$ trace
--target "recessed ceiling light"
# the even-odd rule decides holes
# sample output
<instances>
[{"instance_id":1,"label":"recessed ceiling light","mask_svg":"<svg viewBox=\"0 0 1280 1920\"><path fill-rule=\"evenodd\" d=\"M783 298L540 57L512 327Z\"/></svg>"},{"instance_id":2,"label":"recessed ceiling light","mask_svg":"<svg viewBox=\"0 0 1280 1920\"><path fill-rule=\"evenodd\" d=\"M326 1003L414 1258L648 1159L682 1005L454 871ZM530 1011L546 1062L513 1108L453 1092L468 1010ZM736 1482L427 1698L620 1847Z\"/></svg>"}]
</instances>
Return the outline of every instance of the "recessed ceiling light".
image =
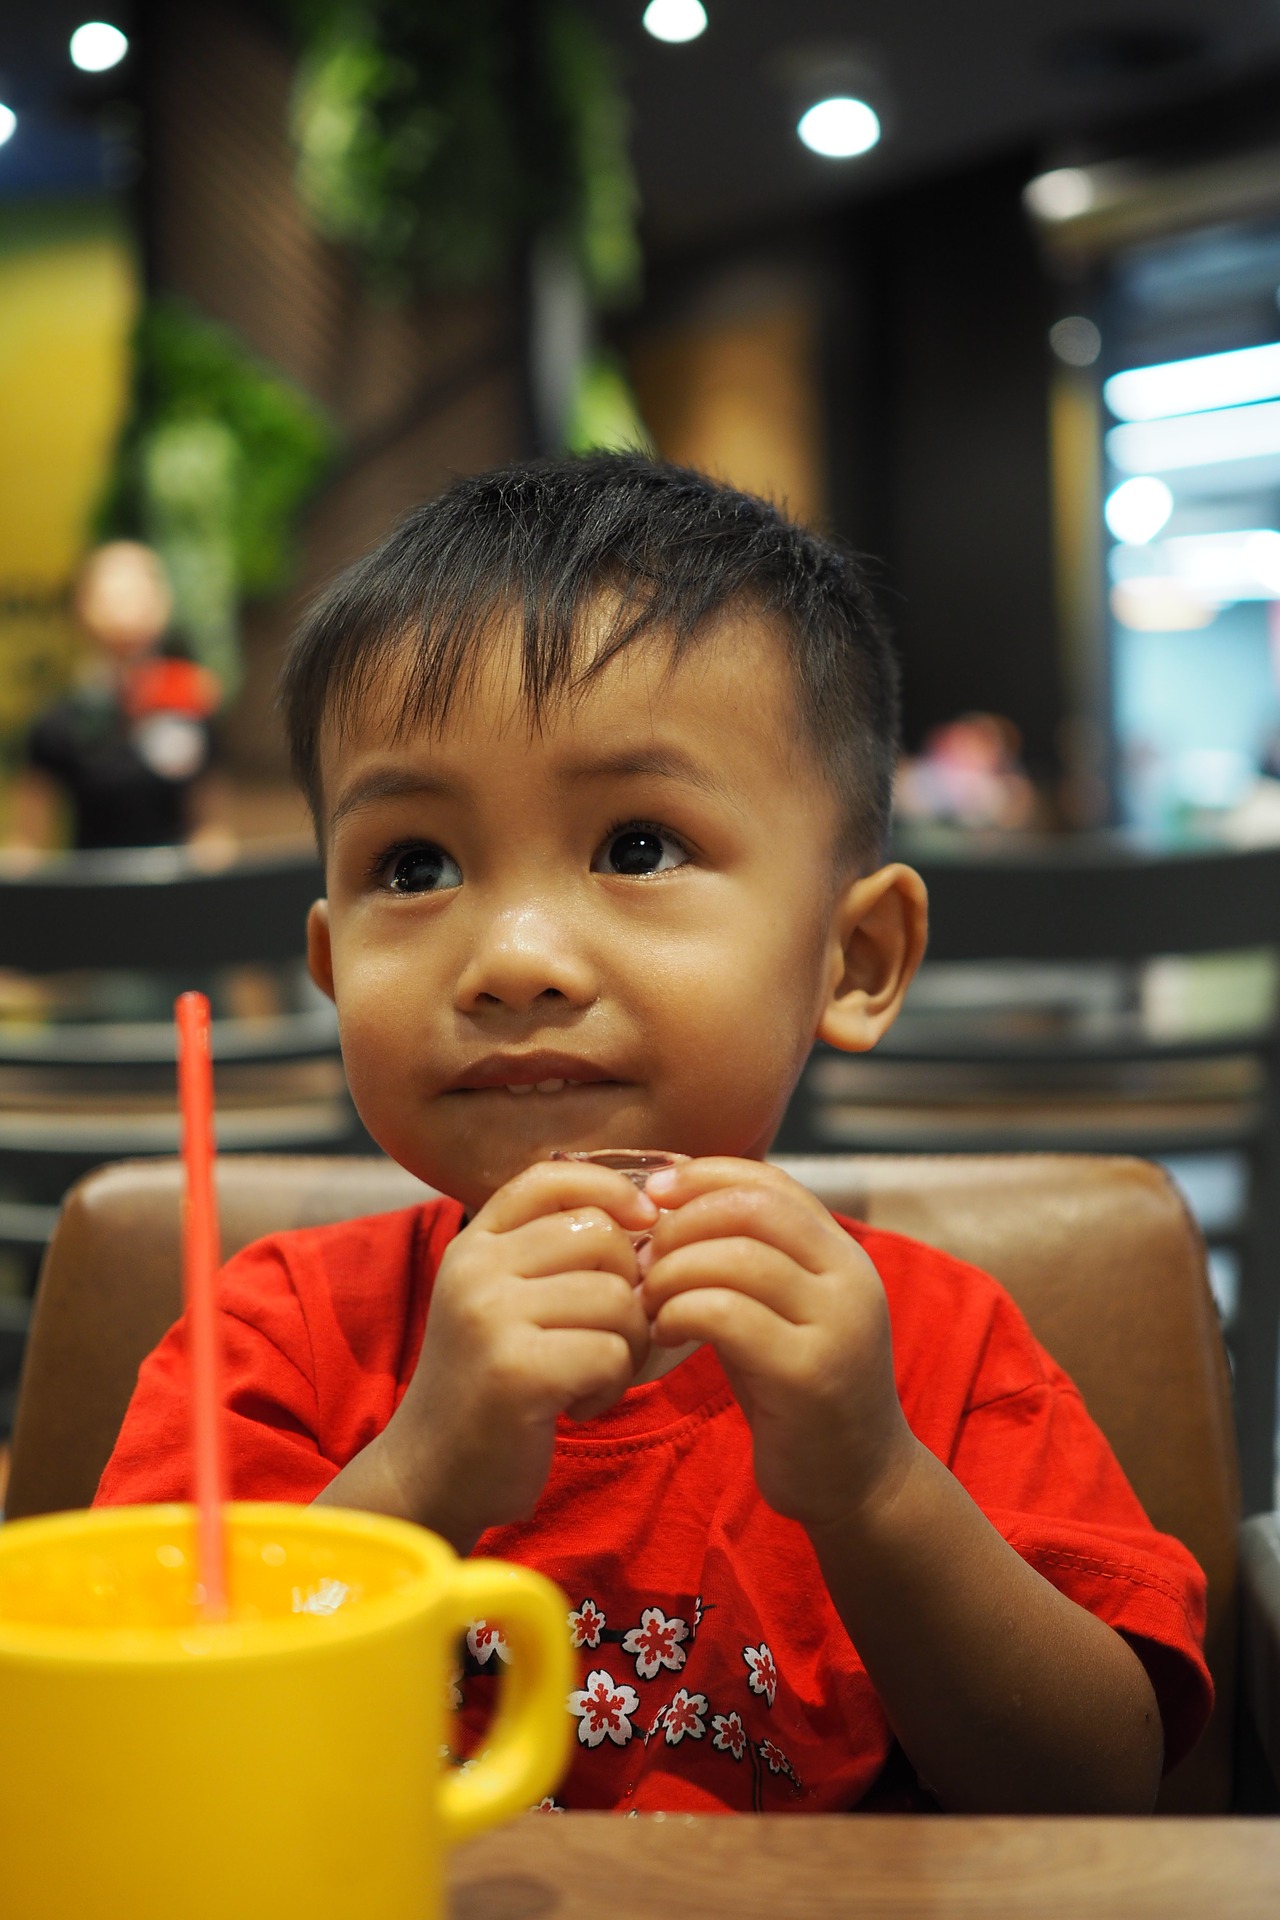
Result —
<instances>
[{"instance_id":1,"label":"recessed ceiling light","mask_svg":"<svg viewBox=\"0 0 1280 1920\"><path fill-rule=\"evenodd\" d=\"M826 158L841 159L856 157L867 152L877 144L881 136L880 122L875 112L865 101L849 96L841 95L818 101L801 116L796 131L803 144L812 151Z\"/></svg>"},{"instance_id":2,"label":"recessed ceiling light","mask_svg":"<svg viewBox=\"0 0 1280 1920\"><path fill-rule=\"evenodd\" d=\"M11 137L17 128L17 117L14 111L6 105L0 104L0 145L5 144Z\"/></svg>"},{"instance_id":3,"label":"recessed ceiling light","mask_svg":"<svg viewBox=\"0 0 1280 1920\"><path fill-rule=\"evenodd\" d=\"M683 44L699 37L708 26L708 16L701 0L650 0L642 18L643 27L654 37L669 44Z\"/></svg>"},{"instance_id":4,"label":"recessed ceiling light","mask_svg":"<svg viewBox=\"0 0 1280 1920\"><path fill-rule=\"evenodd\" d=\"M71 35L69 50L72 62L80 70L94 73L108 70L118 64L128 52L129 44L127 36L114 25L100 21L82 23Z\"/></svg>"}]
</instances>

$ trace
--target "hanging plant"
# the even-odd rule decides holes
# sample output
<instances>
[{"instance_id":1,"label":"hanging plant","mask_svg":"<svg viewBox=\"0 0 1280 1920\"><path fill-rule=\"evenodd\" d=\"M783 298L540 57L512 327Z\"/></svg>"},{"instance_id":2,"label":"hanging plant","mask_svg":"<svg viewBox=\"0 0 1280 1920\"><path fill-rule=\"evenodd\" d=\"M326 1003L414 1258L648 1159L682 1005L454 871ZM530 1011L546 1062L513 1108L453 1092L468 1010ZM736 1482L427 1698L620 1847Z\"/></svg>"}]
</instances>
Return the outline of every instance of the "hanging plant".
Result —
<instances>
[{"instance_id":1,"label":"hanging plant","mask_svg":"<svg viewBox=\"0 0 1280 1920\"><path fill-rule=\"evenodd\" d=\"M230 694L239 679L238 628L241 601L274 592L286 584L292 571L297 515L336 453L336 433L313 401L275 371L254 358L235 335L173 298L161 297L145 307L133 335L133 396L96 526L99 536L144 538L160 552L169 571L175 599L175 629Z\"/></svg>"},{"instance_id":2,"label":"hanging plant","mask_svg":"<svg viewBox=\"0 0 1280 1920\"><path fill-rule=\"evenodd\" d=\"M359 250L372 277L394 292L474 287L498 281L534 234L553 234L570 247L594 299L609 302L634 291L639 275L635 188L626 151L626 112L605 46L574 0L293 0L303 45L292 111L300 193L319 230Z\"/></svg>"}]
</instances>

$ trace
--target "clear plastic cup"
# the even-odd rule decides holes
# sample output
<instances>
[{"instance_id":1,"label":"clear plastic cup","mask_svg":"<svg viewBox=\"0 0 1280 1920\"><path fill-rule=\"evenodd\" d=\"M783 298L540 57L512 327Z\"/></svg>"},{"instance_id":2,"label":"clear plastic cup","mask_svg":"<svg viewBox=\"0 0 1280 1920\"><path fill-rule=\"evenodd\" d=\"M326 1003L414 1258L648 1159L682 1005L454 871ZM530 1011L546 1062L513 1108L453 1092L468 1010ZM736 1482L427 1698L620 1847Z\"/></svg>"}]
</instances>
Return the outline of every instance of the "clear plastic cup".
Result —
<instances>
[{"instance_id":1,"label":"clear plastic cup","mask_svg":"<svg viewBox=\"0 0 1280 1920\"><path fill-rule=\"evenodd\" d=\"M549 1157L554 1160L568 1160L600 1165L622 1172L642 1192L653 1174L687 1161L690 1156L676 1152L619 1148L605 1148L596 1150L580 1151L555 1150ZM651 1234L647 1231L631 1235L637 1255L650 1244Z\"/></svg>"}]
</instances>

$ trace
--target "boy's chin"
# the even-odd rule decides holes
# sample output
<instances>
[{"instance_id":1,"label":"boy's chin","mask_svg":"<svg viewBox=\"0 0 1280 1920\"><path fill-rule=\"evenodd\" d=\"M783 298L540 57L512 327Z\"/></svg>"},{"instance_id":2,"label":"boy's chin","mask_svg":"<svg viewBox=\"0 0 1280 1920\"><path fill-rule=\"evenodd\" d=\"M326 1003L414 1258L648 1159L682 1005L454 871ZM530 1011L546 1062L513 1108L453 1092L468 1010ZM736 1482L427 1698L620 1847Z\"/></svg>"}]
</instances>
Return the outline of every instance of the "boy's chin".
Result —
<instances>
[{"instance_id":1,"label":"boy's chin","mask_svg":"<svg viewBox=\"0 0 1280 1920\"><path fill-rule=\"evenodd\" d=\"M595 1124L584 1124L585 1117L564 1112L513 1116L511 1124L500 1129L456 1127L441 1141L415 1144L415 1151L402 1153L390 1149L392 1156L431 1186L463 1201L471 1211L527 1168L556 1154L616 1149L687 1152L680 1142L659 1137L653 1118L637 1106L599 1118ZM555 1096L516 1096L517 1100L547 1098L548 1108Z\"/></svg>"}]
</instances>

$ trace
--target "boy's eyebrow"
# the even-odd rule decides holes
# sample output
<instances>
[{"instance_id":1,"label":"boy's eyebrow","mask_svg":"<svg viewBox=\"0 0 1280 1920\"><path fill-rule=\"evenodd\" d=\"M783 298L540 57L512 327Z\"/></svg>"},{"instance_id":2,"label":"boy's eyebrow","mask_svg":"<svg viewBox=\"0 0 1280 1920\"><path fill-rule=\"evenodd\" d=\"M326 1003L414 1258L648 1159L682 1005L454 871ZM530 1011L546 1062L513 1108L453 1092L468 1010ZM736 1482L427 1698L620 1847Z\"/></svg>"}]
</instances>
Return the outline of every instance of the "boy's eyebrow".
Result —
<instances>
[{"instance_id":1,"label":"boy's eyebrow","mask_svg":"<svg viewBox=\"0 0 1280 1920\"><path fill-rule=\"evenodd\" d=\"M572 762L561 771L569 782L585 782L604 778L659 777L679 781L718 797L728 797L728 791L714 771L676 745L655 745L631 748ZM410 768L382 768L358 779L336 800L327 826L330 833L349 815L380 800L413 797L452 798L465 791L464 785Z\"/></svg>"},{"instance_id":2,"label":"boy's eyebrow","mask_svg":"<svg viewBox=\"0 0 1280 1920\"><path fill-rule=\"evenodd\" d=\"M327 824L330 832L350 814L380 800L408 797L450 797L459 790L451 782L425 774L418 770L383 768L355 781L335 802Z\"/></svg>"},{"instance_id":3,"label":"boy's eyebrow","mask_svg":"<svg viewBox=\"0 0 1280 1920\"><path fill-rule=\"evenodd\" d=\"M729 791L714 770L676 745L656 745L621 749L616 752L574 762L565 769L565 777L572 781L587 781L597 779L654 776L676 780L716 796L725 797Z\"/></svg>"}]
</instances>

